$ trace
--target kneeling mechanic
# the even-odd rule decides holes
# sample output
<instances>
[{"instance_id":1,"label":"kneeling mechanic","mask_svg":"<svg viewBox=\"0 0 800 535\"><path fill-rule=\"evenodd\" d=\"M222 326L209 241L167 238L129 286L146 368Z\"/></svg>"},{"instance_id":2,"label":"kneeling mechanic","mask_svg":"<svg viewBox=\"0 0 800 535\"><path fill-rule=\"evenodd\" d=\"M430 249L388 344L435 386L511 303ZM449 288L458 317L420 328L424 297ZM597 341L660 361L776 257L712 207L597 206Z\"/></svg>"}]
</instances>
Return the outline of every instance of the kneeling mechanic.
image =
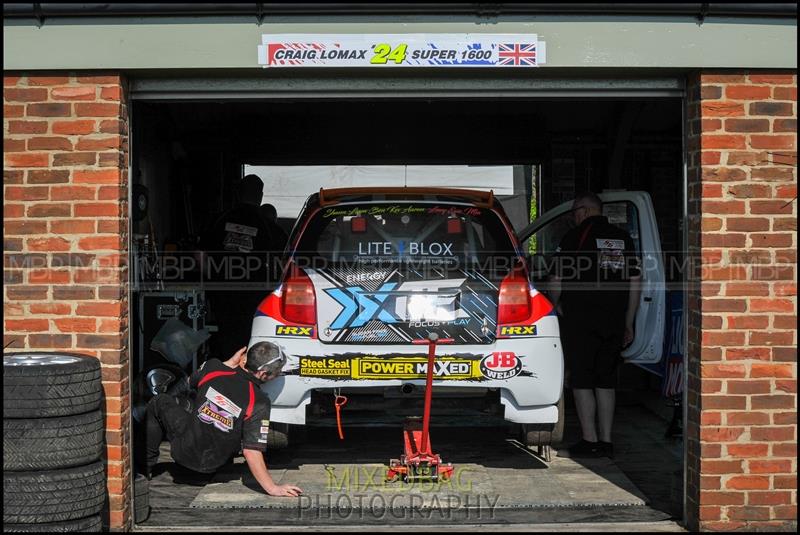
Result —
<instances>
[{"instance_id":1,"label":"kneeling mechanic","mask_svg":"<svg viewBox=\"0 0 800 535\"><path fill-rule=\"evenodd\" d=\"M213 473L238 452L241 447L250 471L267 494L274 496L299 496L303 491L297 486L276 484L269 473L264 458L267 446L270 406L269 398L261 391L260 385L279 376L287 358L280 348L268 342L258 342L249 349L242 348L226 362L211 358L188 378L189 395L158 394L148 404L146 418L146 465L144 469L148 478L158 460L161 441L165 433L170 444L172 457L177 464L200 473Z\"/></svg>"}]
</instances>

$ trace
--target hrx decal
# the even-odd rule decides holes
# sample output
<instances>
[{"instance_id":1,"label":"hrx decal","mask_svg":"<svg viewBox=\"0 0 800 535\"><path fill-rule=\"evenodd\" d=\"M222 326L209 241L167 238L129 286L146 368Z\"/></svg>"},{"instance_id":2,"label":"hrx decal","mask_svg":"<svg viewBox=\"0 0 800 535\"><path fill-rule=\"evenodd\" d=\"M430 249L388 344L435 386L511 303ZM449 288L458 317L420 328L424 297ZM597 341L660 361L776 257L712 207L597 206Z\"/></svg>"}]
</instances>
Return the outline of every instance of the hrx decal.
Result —
<instances>
[{"instance_id":1,"label":"hrx decal","mask_svg":"<svg viewBox=\"0 0 800 535\"><path fill-rule=\"evenodd\" d=\"M290 326L284 325L277 325L276 328L275 334L279 336L296 336L311 337L313 334L313 327Z\"/></svg>"},{"instance_id":2,"label":"hrx decal","mask_svg":"<svg viewBox=\"0 0 800 535\"><path fill-rule=\"evenodd\" d=\"M500 336L535 336L537 333L537 329L536 325L532 325L528 326L501 326L499 332Z\"/></svg>"}]
</instances>

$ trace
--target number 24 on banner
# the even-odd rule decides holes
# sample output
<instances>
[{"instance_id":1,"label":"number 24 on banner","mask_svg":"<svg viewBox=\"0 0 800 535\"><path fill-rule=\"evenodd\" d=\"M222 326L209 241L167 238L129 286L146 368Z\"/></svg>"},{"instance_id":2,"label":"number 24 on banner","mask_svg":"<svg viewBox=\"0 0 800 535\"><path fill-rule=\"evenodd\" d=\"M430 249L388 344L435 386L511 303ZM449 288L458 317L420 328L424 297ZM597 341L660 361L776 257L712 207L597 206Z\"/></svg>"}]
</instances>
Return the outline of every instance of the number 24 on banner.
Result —
<instances>
[{"instance_id":1,"label":"number 24 on banner","mask_svg":"<svg viewBox=\"0 0 800 535\"><path fill-rule=\"evenodd\" d=\"M397 64L401 64L405 58L408 45L406 44L400 44L392 50L391 44L381 43L373 46L374 55L369 62L372 64L385 64L389 61L392 61Z\"/></svg>"}]
</instances>

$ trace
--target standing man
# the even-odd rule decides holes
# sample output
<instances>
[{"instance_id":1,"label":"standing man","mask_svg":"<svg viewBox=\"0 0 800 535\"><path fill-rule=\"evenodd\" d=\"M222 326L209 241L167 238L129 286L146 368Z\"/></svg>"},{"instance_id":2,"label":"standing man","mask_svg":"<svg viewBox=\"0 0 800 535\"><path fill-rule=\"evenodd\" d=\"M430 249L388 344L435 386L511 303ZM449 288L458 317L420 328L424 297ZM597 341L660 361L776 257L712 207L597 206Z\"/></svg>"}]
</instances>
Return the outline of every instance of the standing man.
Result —
<instances>
[{"instance_id":1,"label":"standing man","mask_svg":"<svg viewBox=\"0 0 800 535\"><path fill-rule=\"evenodd\" d=\"M218 327L218 333L212 337L210 343L214 354L229 355L235 351L237 341L249 339L252 320L256 309L272 288L272 279L276 276L269 271L270 259L275 252L276 246L269 226L260 213L264 184L261 178L254 174L248 174L237 184L238 202L219 217L201 237L200 248L202 252L203 281L207 283L207 296L211 311Z\"/></svg>"},{"instance_id":2,"label":"standing man","mask_svg":"<svg viewBox=\"0 0 800 535\"><path fill-rule=\"evenodd\" d=\"M268 202L260 206L259 210L260 214L269 226L273 241L273 250L279 253L282 252L285 247L288 240L288 237L286 233L280 226L278 222L278 216L276 207Z\"/></svg>"},{"instance_id":3,"label":"standing man","mask_svg":"<svg viewBox=\"0 0 800 535\"><path fill-rule=\"evenodd\" d=\"M553 301L561 310L560 326L562 343L571 386L582 431L582 440L568 449L571 457L613 457L612 428L615 405L616 372L621 350L632 342L634 337L634 321L639 302L641 273L633 241L627 232L611 224L602 213L602 201L595 193L588 192L575 197L572 210L576 226L565 235L556 251L555 272L553 276Z\"/></svg>"},{"instance_id":4,"label":"standing man","mask_svg":"<svg viewBox=\"0 0 800 535\"><path fill-rule=\"evenodd\" d=\"M301 489L293 485L277 485L270 475L264 460L264 453L267 448L270 406L269 398L259 389L261 384L278 376L286 360L285 355L278 346L268 342L255 343L246 353L243 347L228 361L208 360L187 379L189 391L195 396L156 395L148 404L146 418L146 474L148 478L159 457L160 443L165 432L170 443L171 455L177 464L201 473L212 473L225 464L241 448L250 471L267 494L274 496L300 496Z\"/></svg>"}]
</instances>

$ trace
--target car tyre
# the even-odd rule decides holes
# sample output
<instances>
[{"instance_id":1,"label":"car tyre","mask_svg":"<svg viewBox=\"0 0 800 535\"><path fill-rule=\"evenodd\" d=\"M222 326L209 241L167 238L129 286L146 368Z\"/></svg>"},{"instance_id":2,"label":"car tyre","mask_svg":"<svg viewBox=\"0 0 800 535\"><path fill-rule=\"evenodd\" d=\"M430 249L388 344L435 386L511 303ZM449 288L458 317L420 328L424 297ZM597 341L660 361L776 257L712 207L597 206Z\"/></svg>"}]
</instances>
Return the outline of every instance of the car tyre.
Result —
<instances>
[{"instance_id":1,"label":"car tyre","mask_svg":"<svg viewBox=\"0 0 800 535\"><path fill-rule=\"evenodd\" d=\"M555 445L561 443L563 439L564 425L564 398L563 394L557 405L558 411L558 421L554 424L522 424L522 438L525 445L530 447L549 446Z\"/></svg>"},{"instance_id":2,"label":"car tyre","mask_svg":"<svg viewBox=\"0 0 800 535\"><path fill-rule=\"evenodd\" d=\"M23 419L3 419L3 470L26 471L59 469L88 464L100 459L102 454L105 434L105 423L100 409L85 414L55 418Z\"/></svg>"},{"instance_id":3,"label":"car tyre","mask_svg":"<svg viewBox=\"0 0 800 535\"><path fill-rule=\"evenodd\" d=\"M563 439L565 424L565 402L563 394L557 406L558 412L558 419L551 432L551 445L558 445L562 443Z\"/></svg>"},{"instance_id":4,"label":"car tyre","mask_svg":"<svg viewBox=\"0 0 800 535\"><path fill-rule=\"evenodd\" d=\"M134 481L134 522L137 524L145 522L149 516L151 510L149 500L149 481L143 474L137 474Z\"/></svg>"},{"instance_id":5,"label":"car tyre","mask_svg":"<svg viewBox=\"0 0 800 535\"><path fill-rule=\"evenodd\" d=\"M67 353L47 352L23 352L3 355L3 418L40 418L68 416L90 412L100 408L102 391L100 363L97 358Z\"/></svg>"},{"instance_id":6,"label":"car tyre","mask_svg":"<svg viewBox=\"0 0 800 535\"><path fill-rule=\"evenodd\" d=\"M105 502L106 492L106 482L103 462L99 461L88 465L59 470L15 472L7 471L3 472L3 526L10 524L38 524L70 521L84 518L99 514Z\"/></svg>"},{"instance_id":7,"label":"car tyre","mask_svg":"<svg viewBox=\"0 0 800 535\"><path fill-rule=\"evenodd\" d=\"M30 524L3 524L3 532L21 532L44 533L78 532L85 533L102 532L102 520L100 515L95 515L81 519L61 522Z\"/></svg>"},{"instance_id":8,"label":"car tyre","mask_svg":"<svg viewBox=\"0 0 800 535\"><path fill-rule=\"evenodd\" d=\"M267 442L267 446L269 450L275 450L284 449L289 446L289 442L290 428L289 424L276 422L272 422L269 428Z\"/></svg>"}]
</instances>

